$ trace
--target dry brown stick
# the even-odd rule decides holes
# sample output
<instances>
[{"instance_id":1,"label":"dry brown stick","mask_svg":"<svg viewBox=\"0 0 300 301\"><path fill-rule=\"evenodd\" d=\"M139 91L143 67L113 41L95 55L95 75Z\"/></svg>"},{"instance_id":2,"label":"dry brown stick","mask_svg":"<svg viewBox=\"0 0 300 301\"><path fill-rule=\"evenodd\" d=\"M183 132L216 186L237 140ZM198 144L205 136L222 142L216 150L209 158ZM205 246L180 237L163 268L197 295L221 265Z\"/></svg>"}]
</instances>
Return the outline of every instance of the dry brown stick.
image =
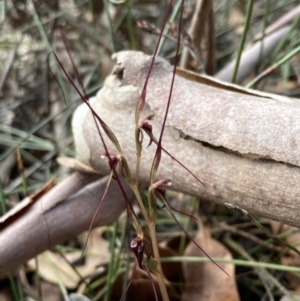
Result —
<instances>
[{"instance_id":1,"label":"dry brown stick","mask_svg":"<svg viewBox=\"0 0 300 301\"><path fill-rule=\"evenodd\" d=\"M52 189L36 202L22 215L2 229L0 235L0 276L7 274L29 259L59 243L76 236L88 229L94 214L105 189L106 181L106 177L99 180L99 176L75 173ZM95 221L95 226L108 225L114 222L125 208L125 203L119 190L114 182L113 183ZM124 185L126 191L130 196L130 189Z\"/></svg>"},{"instance_id":2,"label":"dry brown stick","mask_svg":"<svg viewBox=\"0 0 300 301\"><path fill-rule=\"evenodd\" d=\"M195 9L188 32L189 36L192 38L194 46L198 54L201 53L201 44L205 39L208 32L207 26L210 26L209 19L211 17L212 5L211 0L200 0L196 2ZM182 53L180 63L180 68L188 68L191 58L191 56L188 48L185 47ZM208 49L209 52L213 49ZM211 36L207 37L211 39ZM211 43L208 44L211 45ZM203 55L200 56L203 57Z\"/></svg>"}]
</instances>

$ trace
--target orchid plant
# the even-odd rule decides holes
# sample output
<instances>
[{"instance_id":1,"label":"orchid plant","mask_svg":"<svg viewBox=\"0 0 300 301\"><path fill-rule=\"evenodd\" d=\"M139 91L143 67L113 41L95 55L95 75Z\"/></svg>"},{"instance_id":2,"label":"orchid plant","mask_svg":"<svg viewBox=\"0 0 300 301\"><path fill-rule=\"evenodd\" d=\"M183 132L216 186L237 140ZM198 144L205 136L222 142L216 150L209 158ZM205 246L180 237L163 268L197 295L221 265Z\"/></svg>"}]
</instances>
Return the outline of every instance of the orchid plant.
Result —
<instances>
[{"instance_id":1,"label":"orchid plant","mask_svg":"<svg viewBox=\"0 0 300 301\"><path fill-rule=\"evenodd\" d=\"M158 138L153 135L151 122L155 115L150 115L144 116L143 111L147 95L147 86L156 57L159 44L172 8L173 2L172 0L168 4L157 43L143 88L135 109L135 125L136 165L135 167L129 165L122 151L119 141L113 132L100 116L94 109L86 93L70 51L63 29L60 30L75 73L80 87L79 89L64 67L60 59L54 54L60 67L67 78L90 111L100 139L102 143L104 151L101 155L102 158L106 158L110 171L105 193L101 198L96 212L91 222L90 231L95 219L108 190L112 181L116 181L123 196L126 206L128 217L136 232L136 236L131 242L131 248L136 258L136 263L131 279L134 277L135 270L138 267L147 273L152 284L156 300L158 300L158 295L155 289L153 275L157 278L158 283L161 296L163 301L168 301L169 299L164 276L162 270L156 234L156 225L158 205L159 199L163 204L182 231L186 234L189 239L193 241L202 252L207 256L222 270L226 273L193 239L182 226L174 213L175 209L171 207L166 197L166 186L173 184L171 178L157 179L157 172L159 168L163 153L169 156L176 162L189 172L200 185L204 185L198 177L194 174L163 147L163 139L169 110L172 100L172 94L176 70L178 63L180 48L180 42L184 1L181 2L181 6L177 37L177 43L173 73L173 77L170 86L169 94L166 105L164 118ZM155 154L153 158L150 174L150 179L147 196L148 196L148 206L146 207L143 202L139 185L139 173L142 154L143 156L143 141L147 135L150 140L149 144L155 144L156 148ZM126 182L131 188L148 228L150 238L148 239L136 214L129 198L126 194L121 179L124 178ZM122 78L122 68L114 68L114 76ZM107 137L113 145L116 150L111 150L106 141Z\"/></svg>"}]
</instances>

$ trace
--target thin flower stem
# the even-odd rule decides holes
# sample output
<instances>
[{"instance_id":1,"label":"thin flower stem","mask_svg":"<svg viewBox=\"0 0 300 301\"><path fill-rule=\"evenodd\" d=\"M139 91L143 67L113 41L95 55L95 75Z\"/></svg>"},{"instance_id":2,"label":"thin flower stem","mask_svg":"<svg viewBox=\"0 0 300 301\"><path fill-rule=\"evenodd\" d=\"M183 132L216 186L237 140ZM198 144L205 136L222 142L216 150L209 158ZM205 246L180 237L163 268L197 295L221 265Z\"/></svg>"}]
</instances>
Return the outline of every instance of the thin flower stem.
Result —
<instances>
[{"instance_id":1,"label":"thin flower stem","mask_svg":"<svg viewBox=\"0 0 300 301\"><path fill-rule=\"evenodd\" d=\"M139 176L140 166L141 158L142 146L140 144L140 139L141 132L137 125L136 128L135 133L136 147L137 155L136 153L137 158L136 165L135 182L135 186L137 186L138 188L139 180Z\"/></svg>"},{"instance_id":2,"label":"thin flower stem","mask_svg":"<svg viewBox=\"0 0 300 301\"><path fill-rule=\"evenodd\" d=\"M139 173L140 167L141 157L141 153L137 153L136 169L135 180L135 185L138 186L139 184Z\"/></svg>"},{"instance_id":3,"label":"thin flower stem","mask_svg":"<svg viewBox=\"0 0 300 301\"><path fill-rule=\"evenodd\" d=\"M165 283L162 269L161 265L161 261L158 246L158 241L157 243L155 224L152 222L148 225L151 239L154 257L157 262L157 267L158 273L157 277L158 279L158 283L162 297L163 301L169 301L169 298Z\"/></svg>"},{"instance_id":4,"label":"thin flower stem","mask_svg":"<svg viewBox=\"0 0 300 301\"><path fill-rule=\"evenodd\" d=\"M132 187L136 198L141 210L146 222L149 229L149 232L151 240L154 258L156 260L157 264L157 268L158 274L156 275L158 279L158 283L162 297L162 301L169 301L169 297L167 291L165 283L162 269L161 265L161 261L159 252L157 239L156 234L156 229L155 222L152 221L149 216L143 202L139 191L137 186Z\"/></svg>"}]
</instances>

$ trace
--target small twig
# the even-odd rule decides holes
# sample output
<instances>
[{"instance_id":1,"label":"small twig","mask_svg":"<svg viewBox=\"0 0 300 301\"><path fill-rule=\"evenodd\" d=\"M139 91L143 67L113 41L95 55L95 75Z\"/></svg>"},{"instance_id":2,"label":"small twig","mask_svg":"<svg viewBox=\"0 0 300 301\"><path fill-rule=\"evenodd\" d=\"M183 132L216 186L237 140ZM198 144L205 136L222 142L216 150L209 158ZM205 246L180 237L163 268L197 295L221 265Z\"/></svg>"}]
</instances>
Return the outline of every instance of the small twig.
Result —
<instances>
[{"instance_id":1,"label":"small twig","mask_svg":"<svg viewBox=\"0 0 300 301\"><path fill-rule=\"evenodd\" d=\"M207 16L206 11L206 5L205 5L207 1L197 1L196 4L193 16L188 30L188 34L192 37L193 41L196 46L198 51L200 51L201 46L201 42L204 38L205 26ZM190 58L190 55L187 48L184 48L182 52L182 53L179 66L182 68L187 68L188 63Z\"/></svg>"}]
</instances>

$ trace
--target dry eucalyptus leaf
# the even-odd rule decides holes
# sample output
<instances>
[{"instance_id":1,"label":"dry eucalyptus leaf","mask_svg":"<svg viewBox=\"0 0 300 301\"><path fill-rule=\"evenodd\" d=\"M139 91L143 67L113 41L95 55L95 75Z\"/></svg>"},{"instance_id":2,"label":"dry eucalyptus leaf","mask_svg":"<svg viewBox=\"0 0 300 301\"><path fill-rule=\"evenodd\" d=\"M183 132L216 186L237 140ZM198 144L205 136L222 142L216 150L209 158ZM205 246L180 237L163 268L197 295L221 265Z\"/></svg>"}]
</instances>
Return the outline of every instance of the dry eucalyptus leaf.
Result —
<instances>
[{"instance_id":1,"label":"dry eucalyptus leaf","mask_svg":"<svg viewBox=\"0 0 300 301\"><path fill-rule=\"evenodd\" d=\"M202 83L175 75L175 83L162 146L198 176L205 185L203 186L164 153L156 178L172 178L172 189L197 196L220 203L229 202L250 212L298 226L300 225L299 210L300 188L298 184L300 180L300 158L298 152L300 141L300 101L296 99L248 90L205 78ZM135 108L146 78L152 57L139 52L123 51L113 56L117 61L117 69L125 71L108 77L103 88L90 101L94 109L109 126L118 139L132 172L135 172L136 152L134 135L135 125ZM76 110L73 120L73 130L78 160L96 170L109 172L107 161L99 159L99 155L105 153L96 126L87 106L83 104ZM154 136L159 136L168 97L173 69L165 59L156 58L148 85L144 115L155 114L155 118L152 122ZM140 171L140 178L143 183L148 184L151 164L155 150L155 145L148 146L148 140L145 136ZM105 138L110 152L116 153L115 147ZM189 139L182 138L182 131Z\"/></svg>"},{"instance_id":2,"label":"dry eucalyptus leaf","mask_svg":"<svg viewBox=\"0 0 300 301\"><path fill-rule=\"evenodd\" d=\"M101 174L100 172L95 170L89 166L84 164L75 158L65 157L58 157L57 160L58 163L63 166L71 169L75 171L81 172L84 173L88 173Z\"/></svg>"},{"instance_id":3,"label":"dry eucalyptus leaf","mask_svg":"<svg viewBox=\"0 0 300 301\"><path fill-rule=\"evenodd\" d=\"M42 278L53 283L57 283L57 275L59 275L64 286L69 289L76 289L81 281L81 279L71 266L72 263L79 260L82 252L80 251L68 254L64 254L69 263L57 253L54 253L50 251L47 251L37 257L38 263L39 273ZM91 231L86 248L86 259L83 265L76 266L76 268L81 277L85 279L93 275L101 265L108 263L110 258L109 243L101 237L102 229L95 229ZM32 268L36 268L35 260L31 260L29 264Z\"/></svg>"},{"instance_id":4,"label":"dry eucalyptus leaf","mask_svg":"<svg viewBox=\"0 0 300 301\"><path fill-rule=\"evenodd\" d=\"M235 268L234 264L228 263L219 265L230 275L228 276L212 262L203 263L189 262L183 262L183 268L185 279L185 290L181 300L184 301L199 301L197 300L210 301L220 300L227 301L238 301L240 300L235 279ZM230 253L222 244L210 237L205 237L200 230L195 238L195 240L198 244L205 247L205 251L212 257L221 258L230 260L232 257ZM185 250L184 256L206 257L195 244L191 241Z\"/></svg>"}]
</instances>

